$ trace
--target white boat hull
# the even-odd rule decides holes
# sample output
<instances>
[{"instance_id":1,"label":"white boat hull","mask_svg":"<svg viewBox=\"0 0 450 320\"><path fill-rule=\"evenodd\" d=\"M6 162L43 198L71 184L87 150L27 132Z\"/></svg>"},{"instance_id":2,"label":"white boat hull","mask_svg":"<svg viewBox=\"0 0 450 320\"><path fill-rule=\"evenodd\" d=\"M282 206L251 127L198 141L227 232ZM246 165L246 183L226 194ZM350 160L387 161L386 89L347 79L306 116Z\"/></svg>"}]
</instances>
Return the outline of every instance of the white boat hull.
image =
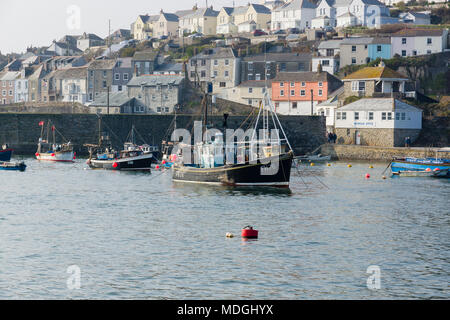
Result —
<instances>
[{"instance_id":1,"label":"white boat hull","mask_svg":"<svg viewBox=\"0 0 450 320\"><path fill-rule=\"evenodd\" d=\"M36 156L37 160L42 161L63 162L74 162L74 152L55 152L53 153L44 153L36 154Z\"/></svg>"}]
</instances>

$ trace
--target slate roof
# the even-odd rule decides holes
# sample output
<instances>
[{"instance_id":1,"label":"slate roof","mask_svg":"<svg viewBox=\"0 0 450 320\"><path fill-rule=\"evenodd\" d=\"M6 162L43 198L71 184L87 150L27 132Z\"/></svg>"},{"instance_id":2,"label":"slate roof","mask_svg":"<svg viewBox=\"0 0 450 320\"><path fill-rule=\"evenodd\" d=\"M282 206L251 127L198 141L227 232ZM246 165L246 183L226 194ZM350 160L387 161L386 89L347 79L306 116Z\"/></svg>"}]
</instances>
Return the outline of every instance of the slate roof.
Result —
<instances>
[{"instance_id":1,"label":"slate roof","mask_svg":"<svg viewBox=\"0 0 450 320\"><path fill-rule=\"evenodd\" d=\"M81 67L77 68L71 68L56 70L54 75L56 80L57 79L86 79L87 77L87 67Z\"/></svg>"},{"instance_id":2,"label":"slate roof","mask_svg":"<svg viewBox=\"0 0 450 320\"><path fill-rule=\"evenodd\" d=\"M242 87L259 87L264 88L266 85L266 82L269 88L271 87L272 80L268 79L267 82L265 81L267 80L250 80L242 82L239 86Z\"/></svg>"},{"instance_id":3,"label":"slate roof","mask_svg":"<svg viewBox=\"0 0 450 320\"><path fill-rule=\"evenodd\" d=\"M89 69L91 70L95 69L100 70L107 70L112 69L114 68L116 64L116 60L110 59L104 59L100 60L96 60L92 61L89 65Z\"/></svg>"},{"instance_id":4,"label":"slate roof","mask_svg":"<svg viewBox=\"0 0 450 320\"><path fill-rule=\"evenodd\" d=\"M426 36L442 36L443 34L443 30L441 29L421 29L417 28L413 29L407 28L409 29L403 29L393 34L392 33L392 37L407 37Z\"/></svg>"},{"instance_id":5,"label":"slate roof","mask_svg":"<svg viewBox=\"0 0 450 320\"><path fill-rule=\"evenodd\" d=\"M217 17L219 13L219 11L212 10L211 8L200 8L202 9L197 9L197 10L190 14L185 15L180 19L186 19L204 17L204 16L209 17Z\"/></svg>"},{"instance_id":6,"label":"slate roof","mask_svg":"<svg viewBox=\"0 0 450 320\"><path fill-rule=\"evenodd\" d=\"M323 41L319 43L318 49L339 49L341 44L343 40L326 40L328 41Z\"/></svg>"},{"instance_id":7,"label":"slate roof","mask_svg":"<svg viewBox=\"0 0 450 320\"><path fill-rule=\"evenodd\" d=\"M252 62L250 61L257 62L288 62L303 61L307 60L310 61L313 54L309 53L268 53L266 54L258 54L244 57L242 61Z\"/></svg>"},{"instance_id":8,"label":"slate roof","mask_svg":"<svg viewBox=\"0 0 450 320\"><path fill-rule=\"evenodd\" d=\"M422 112L422 110L403 102L393 98L364 98L359 100L339 108L337 109L340 111L401 111L418 112ZM395 109L394 106L394 101L395 103Z\"/></svg>"},{"instance_id":9,"label":"slate roof","mask_svg":"<svg viewBox=\"0 0 450 320\"><path fill-rule=\"evenodd\" d=\"M308 72L279 72L273 81L298 82L317 82L321 81L326 82L336 81L342 82L338 78L324 71L322 72L312 72L306 71Z\"/></svg>"},{"instance_id":10,"label":"slate roof","mask_svg":"<svg viewBox=\"0 0 450 320\"><path fill-rule=\"evenodd\" d=\"M316 5L315 5L311 2L307 0L294 0L290 2L289 2L282 6L275 9L274 11L294 10L297 10L301 8L305 8L316 9Z\"/></svg>"},{"instance_id":11,"label":"slate roof","mask_svg":"<svg viewBox=\"0 0 450 320\"><path fill-rule=\"evenodd\" d=\"M271 10L270 9L263 5L257 4L251 4L251 5L255 10L258 13L267 14L271 14Z\"/></svg>"},{"instance_id":12,"label":"slate roof","mask_svg":"<svg viewBox=\"0 0 450 320\"><path fill-rule=\"evenodd\" d=\"M179 21L179 17L175 14L171 13L163 13L165 12L161 13L161 15L163 15L167 21L172 22L177 22Z\"/></svg>"},{"instance_id":13,"label":"slate roof","mask_svg":"<svg viewBox=\"0 0 450 320\"><path fill-rule=\"evenodd\" d=\"M373 79L375 80L380 79L408 79L408 78L393 70L387 67L366 67L359 70L349 75L342 80L345 81L352 80Z\"/></svg>"},{"instance_id":14,"label":"slate roof","mask_svg":"<svg viewBox=\"0 0 450 320\"><path fill-rule=\"evenodd\" d=\"M143 61L148 60L153 61L157 57L158 53L159 52L153 51L136 51L133 57L134 62L135 61Z\"/></svg>"},{"instance_id":15,"label":"slate roof","mask_svg":"<svg viewBox=\"0 0 450 320\"><path fill-rule=\"evenodd\" d=\"M341 45L349 45L366 44L371 44L373 40L373 38L354 37L349 37L351 38L346 38L342 40Z\"/></svg>"},{"instance_id":16,"label":"slate roof","mask_svg":"<svg viewBox=\"0 0 450 320\"><path fill-rule=\"evenodd\" d=\"M122 106L126 104L131 100L136 99L133 97L128 97L128 95L126 91L120 91L122 92L109 93L109 106L112 107L118 107ZM95 101L90 104L90 106L108 106L108 94L106 93L102 93L95 97Z\"/></svg>"},{"instance_id":17,"label":"slate roof","mask_svg":"<svg viewBox=\"0 0 450 320\"><path fill-rule=\"evenodd\" d=\"M133 77L127 85L128 86L147 86L166 85L170 84L175 85L180 85L184 78L183 76L175 75L142 75L144 76Z\"/></svg>"},{"instance_id":18,"label":"slate roof","mask_svg":"<svg viewBox=\"0 0 450 320\"><path fill-rule=\"evenodd\" d=\"M4 73L0 79L0 81L12 81L18 78L21 74L20 72L12 71L8 71Z\"/></svg>"}]
</instances>

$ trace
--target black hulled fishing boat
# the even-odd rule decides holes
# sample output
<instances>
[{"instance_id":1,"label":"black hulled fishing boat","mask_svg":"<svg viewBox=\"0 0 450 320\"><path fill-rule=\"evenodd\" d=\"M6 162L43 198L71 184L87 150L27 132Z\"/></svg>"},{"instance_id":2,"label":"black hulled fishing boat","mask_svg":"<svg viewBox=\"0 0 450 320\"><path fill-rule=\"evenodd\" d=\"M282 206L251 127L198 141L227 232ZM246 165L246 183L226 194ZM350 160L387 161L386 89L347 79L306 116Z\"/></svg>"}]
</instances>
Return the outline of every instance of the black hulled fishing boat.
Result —
<instances>
[{"instance_id":1,"label":"black hulled fishing boat","mask_svg":"<svg viewBox=\"0 0 450 320\"><path fill-rule=\"evenodd\" d=\"M101 136L101 116L99 119L99 139L97 145L89 144L85 145L89 151L89 159L86 161L90 168L95 169L101 169L123 171L151 171L151 164L155 161L153 156L154 148L146 144L138 145L135 142L135 135L136 131L134 125L124 145L123 150L119 151L114 150L110 142L109 136L105 135Z\"/></svg>"},{"instance_id":2,"label":"black hulled fishing boat","mask_svg":"<svg viewBox=\"0 0 450 320\"><path fill-rule=\"evenodd\" d=\"M9 148L10 147L6 144L4 144L3 146L2 144L2 149L0 151L0 161L5 162L11 161L10 160L11 158L13 153L13 149Z\"/></svg>"},{"instance_id":3,"label":"black hulled fishing boat","mask_svg":"<svg viewBox=\"0 0 450 320\"><path fill-rule=\"evenodd\" d=\"M275 114L270 97L266 94L264 100L261 104L254 124L252 137L248 140L235 142L231 145L224 146L223 134L216 134L214 141L210 142L203 141L191 146L179 144L176 153L172 158L176 160L173 165L173 182L180 182L234 186L271 187L289 187L291 171L294 154L276 113ZM207 122L207 100L205 95L204 104L203 136L204 136ZM186 150L191 153L191 158L197 159L196 164L186 163ZM270 133L274 128L278 134L280 130L284 138L270 136ZM257 139L258 129L261 133ZM262 127L258 123L262 121Z\"/></svg>"}]
</instances>

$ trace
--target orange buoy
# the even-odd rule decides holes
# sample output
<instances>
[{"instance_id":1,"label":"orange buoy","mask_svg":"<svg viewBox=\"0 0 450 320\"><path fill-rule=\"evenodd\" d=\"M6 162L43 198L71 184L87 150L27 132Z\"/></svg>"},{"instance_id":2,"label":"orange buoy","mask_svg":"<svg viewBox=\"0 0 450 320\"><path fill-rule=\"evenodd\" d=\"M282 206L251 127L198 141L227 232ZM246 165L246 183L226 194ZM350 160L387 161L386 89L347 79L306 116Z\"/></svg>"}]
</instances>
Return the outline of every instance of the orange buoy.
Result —
<instances>
[{"instance_id":1,"label":"orange buoy","mask_svg":"<svg viewBox=\"0 0 450 320\"><path fill-rule=\"evenodd\" d=\"M254 230L253 227L249 226L246 226L242 231L242 237L248 239L257 239L259 234L259 232L258 230Z\"/></svg>"},{"instance_id":2,"label":"orange buoy","mask_svg":"<svg viewBox=\"0 0 450 320\"><path fill-rule=\"evenodd\" d=\"M431 168L427 168L426 170L427 172L431 172L432 171Z\"/></svg>"}]
</instances>

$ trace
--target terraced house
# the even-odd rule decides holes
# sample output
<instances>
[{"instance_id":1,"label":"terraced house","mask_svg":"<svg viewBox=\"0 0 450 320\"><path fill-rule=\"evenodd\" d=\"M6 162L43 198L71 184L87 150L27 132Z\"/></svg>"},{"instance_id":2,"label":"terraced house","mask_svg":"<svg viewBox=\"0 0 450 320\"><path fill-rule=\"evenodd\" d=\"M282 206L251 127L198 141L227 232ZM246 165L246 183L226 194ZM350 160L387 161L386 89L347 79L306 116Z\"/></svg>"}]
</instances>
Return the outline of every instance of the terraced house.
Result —
<instances>
[{"instance_id":1,"label":"terraced house","mask_svg":"<svg viewBox=\"0 0 450 320\"><path fill-rule=\"evenodd\" d=\"M213 10L211 6L210 8L202 8L196 9L193 13L185 15L179 18L179 35L182 36L183 34L194 33L201 33L205 35L212 35L216 34L217 22L217 17L220 12Z\"/></svg>"},{"instance_id":2,"label":"terraced house","mask_svg":"<svg viewBox=\"0 0 450 320\"><path fill-rule=\"evenodd\" d=\"M304 30L311 27L312 20L316 15L316 5L311 2L307 0L293 0L284 5L273 10L271 14L271 30L285 30L291 28L297 28L300 30Z\"/></svg>"},{"instance_id":3,"label":"terraced house","mask_svg":"<svg viewBox=\"0 0 450 320\"><path fill-rule=\"evenodd\" d=\"M266 30L270 27L269 23L271 18L271 10L263 5L250 3L246 6L234 7L223 7L220 11L217 18L217 34L227 34L237 32L241 29L241 32L251 32L250 25L254 26L254 29L259 29Z\"/></svg>"},{"instance_id":4,"label":"terraced house","mask_svg":"<svg viewBox=\"0 0 450 320\"><path fill-rule=\"evenodd\" d=\"M88 71L87 77L88 89L88 101L93 101L102 93L106 93L112 90L113 78L113 71L116 64L116 61L112 59L106 59L104 60L96 60L90 63L87 69Z\"/></svg>"}]
</instances>

